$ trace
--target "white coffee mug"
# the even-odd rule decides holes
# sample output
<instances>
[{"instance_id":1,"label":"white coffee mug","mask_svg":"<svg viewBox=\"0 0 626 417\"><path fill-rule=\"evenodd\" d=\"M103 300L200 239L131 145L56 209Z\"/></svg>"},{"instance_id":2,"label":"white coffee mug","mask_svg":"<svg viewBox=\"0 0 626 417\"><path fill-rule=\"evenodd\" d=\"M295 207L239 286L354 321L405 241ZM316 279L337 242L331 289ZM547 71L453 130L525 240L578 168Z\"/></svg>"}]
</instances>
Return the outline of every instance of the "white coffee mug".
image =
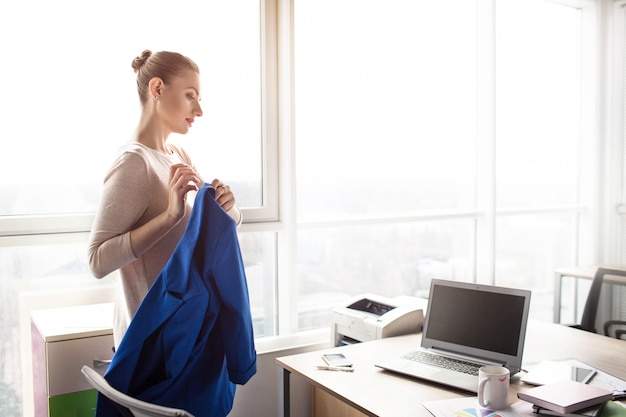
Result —
<instances>
[{"instance_id":1,"label":"white coffee mug","mask_svg":"<svg viewBox=\"0 0 626 417\"><path fill-rule=\"evenodd\" d=\"M508 399L509 395L510 373L508 369L502 366L486 365L479 368L478 389L478 401L481 407L488 408L494 410L502 410L509 407L509 403Z\"/></svg>"}]
</instances>

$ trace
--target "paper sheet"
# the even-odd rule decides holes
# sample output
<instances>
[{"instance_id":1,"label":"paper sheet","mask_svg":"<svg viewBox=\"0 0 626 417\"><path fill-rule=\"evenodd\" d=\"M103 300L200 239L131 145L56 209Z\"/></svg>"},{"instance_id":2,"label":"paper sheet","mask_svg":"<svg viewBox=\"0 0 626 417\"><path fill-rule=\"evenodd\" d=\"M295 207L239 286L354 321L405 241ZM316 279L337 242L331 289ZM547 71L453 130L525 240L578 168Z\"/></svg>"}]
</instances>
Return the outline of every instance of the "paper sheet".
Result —
<instances>
[{"instance_id":1,"label":"paper sheet","mask_svg":"<svg viewBox=\"0 0 626 417\"><path fill-rule=\"evenodd\" d=\"M585 363L575 359L567 359L560 361L546 361L536 365L541 366L546 373L554 372L555 375L563 372L567 373L569 368L564 368L558 364L562 364L570 367L573 366L590 369L595 369L597 372L587 384L600 387L610 390L626 390L626 381L620 379L605 372L599 370ZM530 368L529 375L536 371L534 368ZM550 378L544 376L546 381ZM554 382L554 381L543 382L543 383ZM526 377L522 377L523 382Z\"/></svg>"},{"instance_id":2,"label":"paper sheet","mask_svg":"<svg viewBox=\"0 0 626 417\"><path fill-rule=\"evenodd\" d=\"M457 398L446 400L440 400L421 403L428 411L436 417L538 417L532 410L532 404L524 401L518 401L507 409L497 411L484 408L479 405L477 397L466 397L462 398Z\"/></svg>"}]
</instances>

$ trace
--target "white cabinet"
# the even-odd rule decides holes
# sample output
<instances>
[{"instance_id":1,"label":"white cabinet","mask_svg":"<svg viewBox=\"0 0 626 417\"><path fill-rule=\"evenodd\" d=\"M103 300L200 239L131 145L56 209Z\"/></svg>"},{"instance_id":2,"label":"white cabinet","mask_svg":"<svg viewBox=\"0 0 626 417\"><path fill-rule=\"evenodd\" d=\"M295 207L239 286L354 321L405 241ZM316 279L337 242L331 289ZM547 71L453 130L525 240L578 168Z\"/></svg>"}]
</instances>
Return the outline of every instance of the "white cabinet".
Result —
<instances>
[{"instance_id":1,"label":"white cabinet","mask_svg":"<svg viewBox=\"0 0 626 417\"><path fill-rule=\"evenodd\" d=\"M107 362L112 358L114 345L112 331L113 303L32 311L31 316L33 360L33 374L36 417L55 417L60 416L93 417L97 397L96 392L81 373L82 366L87 365L102 373L107 369Z\"/></svg>"}]
</instances>

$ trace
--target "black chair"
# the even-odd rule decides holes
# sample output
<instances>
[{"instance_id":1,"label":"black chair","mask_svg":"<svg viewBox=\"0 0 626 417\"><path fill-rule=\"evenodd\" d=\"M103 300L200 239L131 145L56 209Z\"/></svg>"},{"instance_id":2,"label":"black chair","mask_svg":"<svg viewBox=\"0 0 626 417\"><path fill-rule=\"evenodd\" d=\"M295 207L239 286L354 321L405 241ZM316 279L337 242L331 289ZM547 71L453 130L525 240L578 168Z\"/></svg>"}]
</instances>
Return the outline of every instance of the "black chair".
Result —
<instances>
[{"instance_id":1,"label":"black chair","mask_svg":"<svg viewBox=\"0 0 626 417\"><path fill-rule=\"evenodd\" d=\"M600 326L606 336L615 337L619 339L626 335L626 319L611 317L611 306L602 302L612 295L614 286L619 285L626 287L626 270L621 270L605 268L598 268L591 285L587 299L584 308L580 324L574 325L572 327L591 332L597 333ZM609 318L603 323L597 323L597 320L601 317Z\"/></svg>"}]
</instances>

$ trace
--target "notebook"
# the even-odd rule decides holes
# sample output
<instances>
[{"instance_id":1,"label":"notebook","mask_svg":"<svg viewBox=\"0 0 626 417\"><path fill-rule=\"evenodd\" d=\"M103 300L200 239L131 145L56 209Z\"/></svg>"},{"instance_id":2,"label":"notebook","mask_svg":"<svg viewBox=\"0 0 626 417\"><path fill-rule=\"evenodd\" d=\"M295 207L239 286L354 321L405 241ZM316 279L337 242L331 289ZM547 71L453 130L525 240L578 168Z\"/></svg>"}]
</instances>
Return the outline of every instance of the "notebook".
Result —
<instances>
[{"instance_id":1,"label":"notebook","mask_svg":"<svg viewBox=\"0 0 626 417\"><path fill-rule=\"evenodd\" d=\"M388 370L476 393L478 384L477 369L484 364L495 364L507 367L513 375L520 371L530 304L531 291L480 284L437 279L432 279L420 347L416 346L415 350L399 357L383 358L375 362L376 366ZM448 358L469 363L473 369L469 373L415 361L407 358L417 352L434 354L438 358Z\"/></svg>"},{"instance_id":2,"label":"notebook","mask_svg":"<svg viewBox=\"0 0 626 417\"><path fill-rule=\"evenodd\" d=\"M532 388L523 392L518 392L517 397L522 400L526 401L538 406L563 414L576 412L594 406L605 403L613 398L612 391L598 386L594 386L570 380L566 380Z\"/></svg>"}]
</instances>

